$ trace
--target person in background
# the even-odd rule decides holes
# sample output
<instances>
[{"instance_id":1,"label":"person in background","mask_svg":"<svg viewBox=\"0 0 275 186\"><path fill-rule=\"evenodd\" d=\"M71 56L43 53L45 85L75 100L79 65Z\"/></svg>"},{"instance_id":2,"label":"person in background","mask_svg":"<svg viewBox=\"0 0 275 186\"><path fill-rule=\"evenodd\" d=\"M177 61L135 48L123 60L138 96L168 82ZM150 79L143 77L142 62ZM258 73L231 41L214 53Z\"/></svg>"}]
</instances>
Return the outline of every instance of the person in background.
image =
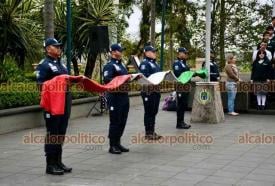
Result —
<instances>
[{"instance_id":1,"label":"person in background","mask_svg":"<svg viewBox=\"0 0 275 186\"><path fill-rule=\"evenodd\" d=\"M239 71L236 65L236 58L233 54L229 54L227 57L227 63L225 67L225 71L227 76L226 85L227 92L228 98L227 104L228 108L228 114L234 116L240 115L239 114L234 111L236 94L237 94L237 82L241 81L240 80L239 75Z\"/></svg>"},{"instance_id":2,"label":"person in background","mask_svg":"<svg viewBox=\"0 0 275 186\"><path fill-rule=\"evenodd\" d=\"M271 62L267 57L267 55L265 51L258 51L256 59L253 63L252 65L251 82L251 83L260 84L269 83L272 78L272 66ZM256 92L257 100L257 110L264 110L266 107L266 98L267 92L261 90Z\"/></svg>"},{"instance_id":3,"label":"person in background","mask_svg":"<svg viewBox=\"0 0 275 186\"><path fill-rule=\"evenodd\" d=\"M188 98L189 92L185 91L185 92L177 90L177 121L176 128L179 129L188 129L192 126L185 123L184 119L185 111L187 110L188 102ZM188 56L188 52L186 48L182 47L178 49L178 56L173 65L173 71L176 77L179 78L182 73L190 70L190 69L187 63ZM181 85L176 85L179 86Z\"/></svg>"},{"instance_id":4,"label":"person in background","mask_svg":"<svg viewBox=\"0 0 275 186\"><path fill-rule=\"evenodd\" d=\"M218 65L215 59L215 55L213 51L214 50L211 50L210 55L210 81L214 81L215 82L220 80L220 76L219 69ZM202 68L205 68L205 60L202 65Z\"/></svg>"},{"instance_id":5,"label":"person in background","mask_svg":"<svg viewBox=\"0 0 275 186\"><path fill-rule=\"evenodd\" d=\"M129 152L129 149L121 145L121 138L123 134L127 121L129 109L129 99L128 92L108 92L106 96L107 98L107 102L109 110L109 116L110 122L109 129L109 133L108 138L109 136L110 144L109 153L114 154L120 154L123 152ZM110 48L111 56L111 60L104 66L103 71L103 79L105 84L109 83L111 80L117 76L123 75L127 75L128 71L122 61L122 54L123 48L118 44L113 44Z\"/></svg>"},{"instance_id":6,"label":"person in background","mask_svg":"<svg viewBox=\"0 0 275 186\"><path fill-rule=\"evenodd\" d=\"M144 109L144 117L145 135L145 139L150 140L158 140L162 138L162 136L158 135L155 131L156 116L158 112L161 94L160 95L160 90L155 90L160 88L156 87L153 87L153 90L141 91L141 96L143 101ZM139 67L140 72L146 77L148 77L153 74L161 71L160 67L156 61L156 51L157 51L153 46L149 45L144 47L144 58Z\"/></svg>"},{"instance_id":7,"label":"person in background","mask_svg":"<svg viewBox=\"0 0 275 186\"><path fill-rule=\"evenodd\" d=\"M68 125L68 121L70 116L71 108L71 93L68 91L66 91L65 102L65 113L62 115L54 115L44 110L44 120L45 118L47 132L45 142L45 147L44 147L46 159L46 173L54 175L63 175L64 173L68 173L72 171L72 168L68 167L62 163L62 155L63 151L62 148ZM55 38L48 38L45 40L44 47L46 52L46 56L38 65L36 70L37 82L41 90L41 88L44 82L53 78L59 75L68 74L67 68L62 62L60 58L62 52L61 48L62 44L58 42ZM58 141L54 141L57 137Z\"/></svg>"},{"instance_id":8,"label":"person in background","mask_svg":"<svg viewBox=\"0 0 275 186\"><path fill-rule=\"evenodd\" d=\"M275 17L274 15L271 19L271 23L270 26L272 26L275 33Z\"/></svg>"}]
</instances>

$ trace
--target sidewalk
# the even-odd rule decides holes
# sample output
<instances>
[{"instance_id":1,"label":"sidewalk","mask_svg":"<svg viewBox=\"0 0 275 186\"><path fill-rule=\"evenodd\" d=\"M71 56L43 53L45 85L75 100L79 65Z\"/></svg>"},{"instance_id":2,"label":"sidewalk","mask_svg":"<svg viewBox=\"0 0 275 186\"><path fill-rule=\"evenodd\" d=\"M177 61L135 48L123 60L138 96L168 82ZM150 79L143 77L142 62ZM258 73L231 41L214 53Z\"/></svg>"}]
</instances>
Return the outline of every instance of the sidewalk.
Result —
<instances>
[{"instance_id":1,"label":"sidewalk","mask_svg":"<svg viewBox=\"0 0 275 186\"><path fill-rule=\"evenodd\" d=\"M220 185L246 185L250 186L255 185L271 186L275 184L275 144L238 144L239 136L248 133L257 137L265 137L267 143L275 136L275 116L243 114L237 117L226 116L226 123L214 125L202 124L193 124L191 130L176 130L175 125L176 116L175 112L164 112L160 110L157 119L157 132L167 138L191 135L205 135L213 138L213 144L194 144L178 143L172 144L168 143L158 144L133 144L134 137L143 135L143 105L131 107L127 124L122 143L130 148L130 152L119 155L112 155L108 153L108 141L103 145L71 144L64 144L64 163L73 167L73 173L62 176L45 175L45 159L43 149L43 144L23 144L23 136L32 134L37 135L44 135L45 129L41 128L17 132L0 136L0 185L49 185L53 186L94 185L103 186L107 185L114 186L118 185L135 186L159 185L164 186L169 185L178 186L191 185L205 186ZM75 135L82 133L97 135L106 137L108 132L108 115L97 117L81 118L71 121L68 131L68 135ZM186 117L190 120L190 111Z\"/></svg>"}]
</instances>

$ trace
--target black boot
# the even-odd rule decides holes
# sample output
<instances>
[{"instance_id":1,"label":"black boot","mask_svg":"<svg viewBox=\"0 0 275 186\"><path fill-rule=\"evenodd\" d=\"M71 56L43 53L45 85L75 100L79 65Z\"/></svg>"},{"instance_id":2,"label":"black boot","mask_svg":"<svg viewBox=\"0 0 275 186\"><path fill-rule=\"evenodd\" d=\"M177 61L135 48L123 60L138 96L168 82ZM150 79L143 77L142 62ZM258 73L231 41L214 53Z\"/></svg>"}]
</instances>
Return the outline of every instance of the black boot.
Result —
<instances>
[{"instance_id":1,"label":"black boot","mask_svg":"<svg viewBox=\"0 0 275 186\"><path fill-rule=\"evenodd\" d=\"M46 172L47 174L58 175L63 175L64 173L64 171L60 168L59 167L57 164L57 155L47 155L46 158L46 164L47 162L46 168Z\"/></svg>"},{"instance_id":2,"label":"black boot","mask_svg":"<svg viewBox=\"0 0 275 186\"><path fill-rule=\"evenodd\" d=\"M117 143L118 143L117 139L113 138L110 138L110 144L109 153L114 154L121 154L122 152L120 148L118 147Z\"/></svg>"},{"instance_id":3,"label":"black boot","mask_svg":"<svg viewBox=\"0 0 275 186\"><path fill-rule=\"evenodd\" d=\"M64 173L68 173L72 172L72 168L68 167L62 163L62 152L58 154L57 164L61 170L62 169L64 172Z\"/></svg>"},{"instance_id":4,"label":"black boot","mask_svg":"<svg viewBox=\"0 0 275 186\"><path fill-rule=\"evenodd\" d=\"M184 122L180 122L182 123L177 123L177 124L176 128L179 129L188 129L192 126L187 124Z\"/></svg>"},{"instance_id":5,"label":"black boot","mask_svg":"<svg viewBox=\"0 0 275 186\"><path fill-rule=\"evenodd\" d=\"M261 106L259 104L257 107L257 110L261 110Z\"/></svg>"},{"instance_id":6,"label":"black boot","mask_svg":"<svg viewBox=\"0 0 275 186\"><path fill-rule=\"evenodd\" d=\"M119 138L117 145L117 146L121 151L122 152L129 152L129 149L121 145L121 142Z\"/></svg>"},{"instance_id":7,"label":"black boot","mask_svg":"<svg viewBox=\"0 0 275 186\"><path fill-rule=\"evenodd\" d=\"M145 138L147 140L158 140L162 138L162 136L157 134L158 133L152 132L154 133L146 133Z\"/></svg>"},{"instance_id":8,"label":"black boot","mask_svg":"<svg viewBox=\"0 0 275 186\"><path fill-rule=\"evenodd\" d=\"M148 140L158 140L162 138L162 136L161 136L156 133L155 132L155 125L153 124L154 125L150 125L146 127L145 128L145 139Z\"/></svg>"}]
</instances>

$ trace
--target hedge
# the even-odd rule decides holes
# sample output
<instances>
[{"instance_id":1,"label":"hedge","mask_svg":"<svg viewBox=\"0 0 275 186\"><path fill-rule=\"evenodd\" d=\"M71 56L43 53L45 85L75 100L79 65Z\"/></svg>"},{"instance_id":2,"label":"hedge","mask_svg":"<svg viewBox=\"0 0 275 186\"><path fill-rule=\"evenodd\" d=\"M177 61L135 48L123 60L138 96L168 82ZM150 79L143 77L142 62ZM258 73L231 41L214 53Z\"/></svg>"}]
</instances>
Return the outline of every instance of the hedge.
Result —
<instances>
[{"instance_id":1,"label":"hedge","mask_svg":"<svg viewBox=\"0 0 275 186\"><path fill-rule=\"evenodd\" d=\"M11 84L1 84L0 89L0 110L5 109L20 107L25 106L38 105L40 101L39 91L38 91L36 83L15 83ZM80 91L76 91L75 87L72 88L72 93L73 99L76 99L94 96L97 94Z\"/></svg>"}]
</instances>

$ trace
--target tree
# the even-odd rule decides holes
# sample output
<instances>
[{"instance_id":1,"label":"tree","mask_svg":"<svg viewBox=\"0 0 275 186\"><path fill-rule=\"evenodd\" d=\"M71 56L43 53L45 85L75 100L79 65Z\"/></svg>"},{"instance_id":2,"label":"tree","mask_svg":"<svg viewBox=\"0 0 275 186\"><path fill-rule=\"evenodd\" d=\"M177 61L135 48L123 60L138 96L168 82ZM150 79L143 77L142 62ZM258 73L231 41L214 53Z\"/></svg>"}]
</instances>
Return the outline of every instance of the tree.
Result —
<instances>
[{"instance_id":1,"label":"tree","mask_svg":"<svg viewBox=\"0 0 275 186\"><path fill-rule=\"evenodd\" d=\"M226 21L227 21L226 18L225 4L225 0L221 0L220 11L220 24L219 41L220 57L220 66L223 68L225 65L225 37Z\"/></svg>"},{"instance_id":2,"label":"tree","mask_svg":"<svg viewBox=\"0 0 275 186\"><path fill-rule=\"evenodd\" d=\"M72 56L72 60L74 75L79 75L78 60L81 60L81 58L84 53L83 46L81 46L78 35L77 36L76 31L80 25L77 21L76 15L78 6L74 1L72 4L72 32L72 48L71 52ZM55 26L55 37L62 41L64 49L64 51L67 51L67 36L66 23L67 25L66 18L66 2L63 0L62 2L61 0L56 2L55 7L55 18L54 22Z\"/></svg>"},{"instance_id":3,"label":"tree","mask_svg":"<svg viewBox=\"0 0 275 186\"><path fill-rule=\"evenodd\" d=\"M22 69L24 69L24 65L25 59L28 56L32 58L36 57L40 51L36 49L40 46L41 40L41 33L40 35L41 28L41 24L32 18L33 13L38 10L32 0L6 0L0 2L0 55L0 65L3 65L4 58L8 54L16 59L17 65Z\"/></svg>"},{"instance_id":4,"label":"tree","mask_svg":"<svg viewBox=\"0 0 275 186\"><path fill-rule=\"evenodd\" d=\"M76 33L79 39L79 41L83 47L88 49L88 51L86 51L88 54L87 58L87 62L85 70L85 76L90 77L91 77L94 69L96 60L97 58L98 52L89 49L90 35L90 31L93 26L108 25L114 23L115 17L113 11L113 1L111 0L86 0L88 1L84 1L80 2L79 11L78 9L77 15L77 19L76 21L80 23L80 25L77 30Z\"/></svg>"},{"instance_id":5,"label":"tree","mask_svg":"<svg viewBox=\"0 0 275 186\"><path fill-rule=\"evenodd\" d=\"M44 22L45 34L45 38L52 37L54 37L54 18L55 14L54 7L54 0L45 0L44 3L43 14Z\"/></svg>"},{"instance_id":6,"label":"tree","mask_svg":"<svg viewBox=\"0 0 275 186\"><path fill-rule=\"evenodd\" d=\"M156 0L151 0L151 10L150 21L151 23L150 34L151 32L150 37L150 41L152 46L155 46L155 39L156 35L155 32L156 16Z\"/></svg>"},{"instance_id":7,"label":"tree","mask_svg":"<svg viewBox=\"0 0 275 186\"><path fill-rule=\"evenodd\" d=\"M150 7L149 0L140 0L140 3L142 3L142 18L140 24L140 39L136 48L133 52L135 54L141 55L142 52L141 52L145 45L149 42L150 30Z\"/></svg>"}]
</instances>

